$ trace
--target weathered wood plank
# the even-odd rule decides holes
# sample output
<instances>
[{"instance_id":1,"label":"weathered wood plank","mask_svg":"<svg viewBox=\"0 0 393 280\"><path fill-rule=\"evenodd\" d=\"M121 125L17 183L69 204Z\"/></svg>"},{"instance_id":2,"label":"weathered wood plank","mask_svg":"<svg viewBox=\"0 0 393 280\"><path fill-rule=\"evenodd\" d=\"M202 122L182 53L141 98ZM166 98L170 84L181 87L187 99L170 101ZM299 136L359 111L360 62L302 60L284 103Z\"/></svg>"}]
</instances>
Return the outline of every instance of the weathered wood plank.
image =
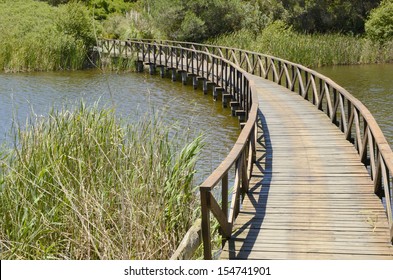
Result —
<instances>
[{"instance_id":1,"label":"weathered wood plank","mask_svg":"<svg viewBox=\"0 0 393 280\"><path fill-rule=\"evenodd\" d=\"M257 80L262 122L258 130L258 140L256 156L257 161L253 168L249 193L245 196L241 210L234 226L231 239L227 241L220 258L270 259L393 259L393 252L389 240L389 225L386 218L386 213L380 200L374 193L374 187L367 170L361 162L356 150L353 146L322 112L317 111L313 105L303 100L299 96L268 82Z\"/></svg>"},{"instance_id":2,"label":"weathered wood plank","mask_svg":"<svg viewBox=\"0 0 393 280\"><path fill-rule=\"evenodd\" d=\"M268 259L285 260L343 260L365 260L376 259L382 260L391 259L391 256L381 255L357 254L351 254L353 253L345 254L321 253L310 252L310 253L287 252L267 251L265 252L244 250L233 253L231 253L226 250L224 250L221 255L221 259L237 259L260 260Z\"/></svg>"},{"instance_id":3,"label":"weathered wood plank","mask_svg":"<svg viewBox=\"0 0 393 280\"><path fill-rule=\"evenodd\" d=\"M258 251L290 252L307 253L343 254L358 254L379 255L383 255L392 257L392 251L388 247L384 246L366 246L362 243L350 242L342 242L338 244L333 242L327 243L303 242L299 244L290 242L266 243L254 243L254 241L245 242L239 241L234 241L230 240L228 246L228 251L245 251L249 250Z\"/></svg>"}]
</instances>

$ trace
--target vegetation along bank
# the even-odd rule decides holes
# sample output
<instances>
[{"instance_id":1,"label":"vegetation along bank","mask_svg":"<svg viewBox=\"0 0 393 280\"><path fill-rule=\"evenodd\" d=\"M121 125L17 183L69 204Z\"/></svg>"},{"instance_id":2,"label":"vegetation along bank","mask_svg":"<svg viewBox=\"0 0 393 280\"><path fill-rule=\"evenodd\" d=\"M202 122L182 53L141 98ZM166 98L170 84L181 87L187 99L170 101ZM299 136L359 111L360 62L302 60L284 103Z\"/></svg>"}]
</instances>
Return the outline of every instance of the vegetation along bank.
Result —
<instances>
[{"instance_id":1,"label":"vegetation along bank","mask_svg":"<svg viewBox=\"0 0 393 280\"><path fill-rule=\"evenodd\" d=\"M2 218L0 225L0 259L169 259L198 214L193 180L196 159L202 146L200 137L188 142L185 135L162 123L159 116L146 116L134 124L126 125L116 117L113 110L94 106L86 107L83 103L78 106L50 112L47 117L32 117L25 128L15 128L13 136L14 141L9 149L4 147L0 150L0 214Z\"/></svg>"},{"instance_id":2,"label":"vegetation along bank","mask_svg":"<svg viewBox=\"0 0 393 280\"><path fill-rule=\"evenodd\" d=\"M319 0L301 1L251 0L114 0L0 0L0 40L3 44L0 50L0 69L8 72L73 69L81 69L93 64L92 50L98 37L122 39L133 38L152 38L213 43L252 50L277 56L309 66L393 62L393 0L374 1L346 0L335 1Z\"/></svg>"}]
</instances>

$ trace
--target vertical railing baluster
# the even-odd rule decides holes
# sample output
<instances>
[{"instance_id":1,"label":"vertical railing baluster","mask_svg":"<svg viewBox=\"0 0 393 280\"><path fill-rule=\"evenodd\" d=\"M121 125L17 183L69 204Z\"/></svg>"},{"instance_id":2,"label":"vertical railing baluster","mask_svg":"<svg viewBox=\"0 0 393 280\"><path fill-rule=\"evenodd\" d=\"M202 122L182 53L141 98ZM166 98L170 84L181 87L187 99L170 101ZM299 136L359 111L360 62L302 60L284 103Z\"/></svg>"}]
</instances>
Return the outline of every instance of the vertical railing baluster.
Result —
<instances>
[{"instance_id":1,"label":"vertical railing baluster","mask_svg":"<svg viewBox=\"0 0 393 280\"><path fill-rule=\"evenodd\" d=\"M203 243L204 259L207 260L211 260L212 258L211 234L210 229L210 191L209 191L204 188L200 188L201 208L201 212L202 220L201 224L202 228L202 235Z\"/></svg>"},{"instance_id":2,"label":"vertical railing baluster","mask_svg":"<svg viewBox=\"0 0 393 280\"><path fill-rule=\"evenodd\" d=\"M222 190L221 194L222 206L222 210L226 218L227 223L228 221L228 198L229 194L228 191L229 187L228 182L228 173L225 173L222 179L221 184ZM226 235L224 240L223 238L223 242L222 246L224 246L225 240L226 239L230 237Z\"/></svg>"}]
</instances>

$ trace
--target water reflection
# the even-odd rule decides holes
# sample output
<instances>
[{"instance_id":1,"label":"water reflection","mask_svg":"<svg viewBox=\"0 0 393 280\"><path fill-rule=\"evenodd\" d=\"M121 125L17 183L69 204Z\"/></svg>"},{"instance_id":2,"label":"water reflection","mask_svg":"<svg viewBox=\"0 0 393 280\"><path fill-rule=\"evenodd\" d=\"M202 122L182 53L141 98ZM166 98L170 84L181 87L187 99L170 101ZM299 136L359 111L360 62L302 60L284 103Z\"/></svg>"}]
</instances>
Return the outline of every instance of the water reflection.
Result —
<instances>
[{"instance_id":1,"label":"water reflection","mask_svg":"<svg viewBox=\"0 0 393 280\"><path fill-rule=\"evenodd\" d=\"M32 111L37 115L47 115L50 109L78 103L83 99L86 103L91 104L99 101L100 106L115 106L117 114L131 122L147 113L152 113L157 110L161 112L165 122L177 125L180 130L187 130L194 136L202 132L206 137L205 146L198 164L197 182L204 180L225 157L236 141L239 131L239 127L237 119L230 116L230 109L223 109L220 102L213 102L211 95L203 95L201 90L193 90L191 86L184 86L180 83L147 74L123 73L119 74L111 73L104 74L98 71L92 70L91 71L59 72L10 74L0 74L0 142L8 142L6 134L11 130L13 119L17 119L18 123L23 123Z\"/></svg>"}]
</instances>

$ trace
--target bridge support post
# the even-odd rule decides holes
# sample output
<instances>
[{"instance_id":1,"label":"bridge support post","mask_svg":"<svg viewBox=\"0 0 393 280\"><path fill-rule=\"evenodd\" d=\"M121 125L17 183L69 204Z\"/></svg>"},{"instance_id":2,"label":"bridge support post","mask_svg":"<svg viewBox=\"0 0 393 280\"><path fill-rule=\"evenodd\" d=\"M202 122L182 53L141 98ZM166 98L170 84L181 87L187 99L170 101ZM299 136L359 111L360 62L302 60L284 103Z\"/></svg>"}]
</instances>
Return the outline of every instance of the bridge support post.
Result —
<instances>
[{"instance_id":1,"label":"bridge support post","mask_svg":"<svg viewBox=\"0 0 393 280\"><path fill-rule=\"evenodd\" d=\"M165 67L164 66L160 66L160 74L161 78L164 78L165 76Z\"/></svg>"},{"instance_id":2,"label":"bridge support post","mask_svg":"<svg viewBox=\"0 0 393 280\"><path fill-rule=\"evenodd\" d=\"M139 73L143 72L144 68L143 61L136 61L136 71Z\"/></svg>"},{"instance_id":3,"label":"bridge support post","mask_svg":"<svg viewBox=\"0 0 393 280\"><path fill-rule=\"evenodd\" d=\"M224 93L223 91L222 96L222 102L223 108L227 108L228 107L228 103L231 99L231 94L230 94L226 92Z\"/></svg>"},{"instance_id":4,"label":"bridge support post","mask_svg":"<svg viewBox=\"0 0 393 280\"><path fill-rule=\"evenodd\" d=\"M182 83L184 85L188 84L187 83L187 72L183 71L182 73L181 71Z\"/></svg>"},{"instance_id":5,"label":"bridge support post","mask_svg":"<svg viewBox=\"0 0 393 280\"><path fill-rule=\"evenodd\" d=\"M213 100L216 101L217 101L219 93L222 93L223 89L224 88L218 87L213 87Z\"/></svg>"},{"instance_id":6,"label":"bridge support post","mask_svg":"<svg viewBox=\"0 0 393 280\"><path fill-rule=\"evenodd\" d=\"M193 88L196 89L197 89L198 85L198 79L195 75L193 78Z\"/></svg>"},{"instance_id":7,"label":"bridge support post","mask_svg":"<svg viewBox=\"0 0 393 280\"><path fill-rule=\"evenodd\" d=\"M171 69L171 77L172 81L176 81L176 76L177 72L176 74L176 69Z\"/></svg>"},{"instance_id":8,"label":"bridge support post","mask_svg":"<svg viewBox=\"0 0 393 280\"><path fill-rule=\"evenodd\" d=\"M156 68L155 64L150 64L149 67L149 73L150 75L154 75L156 72Z\"/></svg>"},{"instance_id":9,"label":"bridge support post","mask_svg":"<svg viewBox=\"0 0 393 280\"><path fill-rule=\"evenodd\" d=\"M230 103L232 116L235 117L236 115L236 110L238 110L240 106L239 102L235 101L231 101Z\"/></svg>"},{"instance_id":10,"label":"bridge support post","mask_svg":"<svg viewBox=\"0 0 393 280\"><path fill-rule=\"evenodd\" d=\"M208 82L205 78L203 81L203 93L206 94L207 94L208 90Z\"/></svg>"},{"instance_id":11,"label":"bridge support post","mask_svg":"<svg viewBox=\"0 0 393 280\"><path fill-rule=\"evenodd\" d=\"M217 101L218 92L216 87L213 87L213 100L216 101Z\"/></svg>"}]
</instances>

